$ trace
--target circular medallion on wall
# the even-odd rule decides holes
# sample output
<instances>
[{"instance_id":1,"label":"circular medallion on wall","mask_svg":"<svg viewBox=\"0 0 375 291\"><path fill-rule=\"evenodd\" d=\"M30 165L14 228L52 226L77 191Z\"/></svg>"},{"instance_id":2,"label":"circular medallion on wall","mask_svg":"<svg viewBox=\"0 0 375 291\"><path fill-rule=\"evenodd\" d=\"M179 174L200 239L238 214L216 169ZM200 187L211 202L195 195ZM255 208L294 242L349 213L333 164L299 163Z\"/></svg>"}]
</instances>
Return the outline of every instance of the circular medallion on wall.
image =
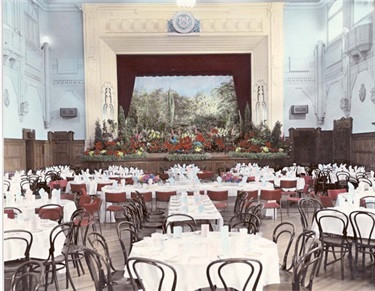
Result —
<instances>
[{"instance_id":1,"label":"circular medallion on wall","mask_svg":"<svg viewBox=\"0 0 375 291\"><path fill-rule=\"evenodd\" d=\"M359 98L362 103L365 99L366 97L366 89L364 84L361 84L361 86L359 92Z\"/></svg>"},{"instance_id":2,"label":"circular medallion on wall","mask_svg":"<svg viewBox=\"0 0 375 291\"><path fill-rule=\"evenodd\" d=\"M184 11L180 12L178 12L174 17L172 21L173 27L177 32L185 34L191 32L194 28L195 24L195 20L196 21L194 17L191 13Z\"/></svg>"}]
</instances>

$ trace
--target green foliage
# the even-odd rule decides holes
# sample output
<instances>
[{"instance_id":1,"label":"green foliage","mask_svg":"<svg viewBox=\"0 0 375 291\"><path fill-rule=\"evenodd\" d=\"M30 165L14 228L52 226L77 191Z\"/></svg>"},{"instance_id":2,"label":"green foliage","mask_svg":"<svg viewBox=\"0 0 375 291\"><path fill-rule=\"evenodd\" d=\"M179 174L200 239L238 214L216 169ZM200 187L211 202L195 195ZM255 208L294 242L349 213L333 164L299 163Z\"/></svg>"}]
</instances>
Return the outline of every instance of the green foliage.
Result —
<instances>
[{"instance_id":1,"label":"green foliage","mask_svg":"<svg viewBox=\"0 0 375 291\"><path fill-rule=\"evenodd\" d=\"M250 130L252 125L251 120L251 116L250 107L248 102L246 102L245 110L244 114L243 131L244 133L248 133Z\"/></svg>"},{"instance_id":2,"label":"green foliage","mask_svg":"<svg viewBox=\"0 0 375 291\"><path fill-rule=\"evenodd\" d=\"M205 153L201 154L169 154L165 155L165 159L166 159L169 161L191 161L206 160L210 158L209 154Z\"/></svg>"},{"instance_id":3,"label":"green foliage","mask_svg":"<svg viewBox=\"0 0 375 291\"><path fill-rule=\"evenodd\" d=\"M101 126L100 121L98 118L95 123L95 137L94 144L98 142L102 142L104 139L103 140L103 135Z\"/></svg>"},{"instance_id":4,"label":"green foliage","mask_svg":"<svg viewBox=\"0 0 375 291\"><path fill-rule=\"evenodd\" d=\"M118 137L120 138L124 138L126 135L126 119L123 107L120 104L118 112Z\"/></svg>"},{"instance_id":5,"label":"green foliage","mask_svg":"<svg viewBox=\"0 0 375 291\"><path fill-rule=\"evenodd\" d=\"M280 159L287 158L288 154L284 152L272 153L256 153L238 152L233 151L228 153L230 157L238 157L252 159L269 159L271 160L276 159Z\"/></svg>"},{"instance_id":6,"label":"green foliage","mask_svg":"<svg viewBox=\"0 0 375 291\"><path fill-rule=\"evenodd\" d=\"M282 124L278 121L275 124L273 129L271 133L270 140L272 146L276 148L281 147L282 140L281 139L282 132L281 131Z\"/></svg>"}]
</instances>

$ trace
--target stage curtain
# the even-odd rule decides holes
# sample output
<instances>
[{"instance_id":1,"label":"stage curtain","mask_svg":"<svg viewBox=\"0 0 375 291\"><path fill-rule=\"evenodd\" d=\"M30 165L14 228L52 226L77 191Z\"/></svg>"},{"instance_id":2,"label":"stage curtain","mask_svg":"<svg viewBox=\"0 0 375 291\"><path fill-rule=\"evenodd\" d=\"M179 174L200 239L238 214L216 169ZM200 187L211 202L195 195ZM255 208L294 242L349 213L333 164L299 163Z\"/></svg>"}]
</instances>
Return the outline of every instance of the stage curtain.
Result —
<instances>
[{"instance_id":1,"label":"stage curtain","mask_svg":"<svg viewBox=\"0 0 375 291\"><path fill-rule=\"evenodd\" d=\"M117 55L118 96L119 105L123 106L126 116L128 113L136 77L149 76L171 76L228 75L232 75L233 77L239 108L242 114L248 101L251 109L251 54L202 54L200 55Z\"/></svg>"}]
</instances>

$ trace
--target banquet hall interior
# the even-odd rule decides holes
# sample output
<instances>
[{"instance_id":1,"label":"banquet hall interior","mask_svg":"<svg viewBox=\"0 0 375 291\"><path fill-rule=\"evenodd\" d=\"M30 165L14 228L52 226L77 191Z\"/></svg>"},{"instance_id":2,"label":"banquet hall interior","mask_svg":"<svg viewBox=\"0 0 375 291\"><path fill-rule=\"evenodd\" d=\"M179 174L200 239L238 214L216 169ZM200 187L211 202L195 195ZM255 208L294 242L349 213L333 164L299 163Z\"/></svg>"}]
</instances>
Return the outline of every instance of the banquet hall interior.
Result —
<instances>
[{"instance_id":1,"label":"banquet hall interior","mask_svg":"<svg viewBox=\"0 0 375 291\"><path fill-rule=\"evenodd\" d=\"M3 0L2 5L2 116L1 171L3 183L2 260L4 264L0 286L4 290L85 290L157 290L160 277L153 268L160 263L166 273L163 290L217 290L224 285L214 262L222 265L224 281L234 290L373 290L375 281L375 13L374 0L288 0L282 1L238 0Z\"/></svg>"}]
</instances>

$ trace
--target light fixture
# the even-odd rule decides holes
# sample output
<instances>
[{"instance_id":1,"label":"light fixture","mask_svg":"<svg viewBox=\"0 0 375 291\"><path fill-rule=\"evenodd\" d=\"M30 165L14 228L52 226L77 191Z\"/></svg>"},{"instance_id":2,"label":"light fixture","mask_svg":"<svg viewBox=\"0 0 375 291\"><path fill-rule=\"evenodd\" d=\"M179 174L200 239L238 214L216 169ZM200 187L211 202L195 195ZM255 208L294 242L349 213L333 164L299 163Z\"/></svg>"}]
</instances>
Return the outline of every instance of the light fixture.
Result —
<instances>
[{"instance_id":1,"label":"light fixture","mask_svg":"<svg viewBox=\"0 0 375 291\"><path fill-rule=\"evenodd\" d=\"M191 8L195 6L196 2L196 0L176 0L176 3L178 7L187 8Z\"/></svg>"}]
</instances>

